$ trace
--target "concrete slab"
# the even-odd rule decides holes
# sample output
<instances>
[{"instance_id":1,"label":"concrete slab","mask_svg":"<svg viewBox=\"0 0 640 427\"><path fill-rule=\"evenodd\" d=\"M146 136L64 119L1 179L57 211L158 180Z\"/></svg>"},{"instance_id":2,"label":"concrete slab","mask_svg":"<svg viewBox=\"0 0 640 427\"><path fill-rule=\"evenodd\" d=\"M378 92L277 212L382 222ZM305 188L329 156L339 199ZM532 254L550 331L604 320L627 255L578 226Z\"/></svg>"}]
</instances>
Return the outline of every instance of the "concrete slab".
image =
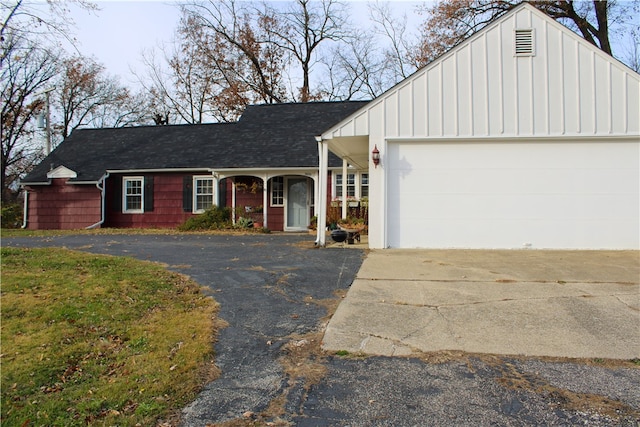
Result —
<instances>
[{"instance_id":1,"label":"concrete slab","mask_svg":"<svg viewBox=\"0 0 640 427\"><path fill-rule=\"evenodd\" d=\"M495 251L439 250L374 250L369 253L347 295L328 324L323 343L325 350L357 352L380 355L399 355L446 350L458 350L476 353L584 358L640 359L640 251Z\"/></svg>"}]
</instances>

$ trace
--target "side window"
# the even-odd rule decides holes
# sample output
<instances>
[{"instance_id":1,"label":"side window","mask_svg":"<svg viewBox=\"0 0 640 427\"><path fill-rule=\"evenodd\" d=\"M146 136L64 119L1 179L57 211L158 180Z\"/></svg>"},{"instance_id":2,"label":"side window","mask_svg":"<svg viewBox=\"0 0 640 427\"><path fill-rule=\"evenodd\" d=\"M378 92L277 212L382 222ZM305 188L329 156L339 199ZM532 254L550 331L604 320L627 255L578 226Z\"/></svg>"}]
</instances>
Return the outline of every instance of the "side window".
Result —
<instances>
[{"instance_id":1,"label":"side window","mask_svg":"<svg viewBox=\"0 0 640 427\"><path fill-rule=\"evenodd\" d=\"M369 178L367 173L363 173L362 175L361 173L360 192L360 196L361 198L365 197L369 198Z\"/></svg>"},{"instance_id":2,"label":"side window","mask_svg":"<svg viewBox=\"0 0 640 427\"><path fill-rule=\"evenodd\" d=\"M274 177L271 181L271 206L284 206L284 177Z\"/></svg>"},{"instance_id":3,"label":"side window","mask_svg":"<svg viewBox=\"0 0 640 427\"><path fill-rule=\"evenodd\" d=\"M144 212L144 177L123 177L123 212L128 213L140 213Z\"/></svg>"},{"instance_id":4,"label":"side window","mask_svg":"<svg viewBox=\"0 0 640 427\"><path fill-rule=\"evenodd\" d=\"M212 177L208 176L209 177L193 177L193 187L194 191L193 200L193 213L201 213L212 206L214 203L214 181Z\"/></svg>"},{"instance_id":5,"label":"side window","mask_svg":"<svg viewBox=\"0 0 640 427\"><path fill-rule=\"evenodd\" d=\"M356 193L355 174L347 174L347 197L355 197ZM335 177L335 198L342 198L342 190L343 178L342 174L336 174Z\"/></svg>"},{"instance_id":6,"label":"side window","mask_svg":"<svg viewBox=\"0 0 640 427\"><path fill-rule=\"evenodd\" d=\"M347 197L356 197L355 174L347 174Z\"/></svg>"}]
</instances>

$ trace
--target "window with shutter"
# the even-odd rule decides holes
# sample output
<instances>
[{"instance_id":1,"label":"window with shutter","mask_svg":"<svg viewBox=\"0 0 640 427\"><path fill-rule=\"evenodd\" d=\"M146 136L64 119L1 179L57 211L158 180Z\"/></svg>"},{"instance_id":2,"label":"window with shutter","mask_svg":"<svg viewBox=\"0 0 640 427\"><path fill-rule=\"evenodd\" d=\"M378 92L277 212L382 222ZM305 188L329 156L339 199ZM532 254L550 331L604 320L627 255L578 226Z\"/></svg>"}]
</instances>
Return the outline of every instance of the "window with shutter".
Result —
<instances>
[{"instance_id":1,"label":"window with shutter","mask_svg":"<svg viewBox=\"0 0 640 427\"><path fill-rule=\"evenodd\" d=\"M140 213L144 212L144 177L123 177L123 203L122 205L124 213Z\"/></svg>"},{"instance_id":2,"label":"window with shutter","mask_svg":"<svg viewBox=\"0 0 640 427\"><path fill-rule=\"evenodd\" d=\"M193 180L194 195L193 204L193 213L201 213L212 206L214 203L214 179L210 176L205 176L201 177L194 177Z\"/></svg>"}]
</instances>

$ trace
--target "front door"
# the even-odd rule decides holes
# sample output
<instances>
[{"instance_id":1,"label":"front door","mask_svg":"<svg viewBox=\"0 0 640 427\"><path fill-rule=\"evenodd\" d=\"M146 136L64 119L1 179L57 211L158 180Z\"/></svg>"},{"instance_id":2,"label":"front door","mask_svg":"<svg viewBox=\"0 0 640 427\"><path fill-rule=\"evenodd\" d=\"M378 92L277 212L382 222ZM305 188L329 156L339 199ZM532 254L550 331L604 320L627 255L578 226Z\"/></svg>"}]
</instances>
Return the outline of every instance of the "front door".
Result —
<instances>
[{"instance_id":1,"label":"front door","mask_svg":"<svg viewBox=\"0 0 640 427\"><path fill-rule=\"evenodd\" d=\"M307 178L288 178L286 187L287 191L286 202L286 230L305 230L309 224L308 184Z\"/></svg>"}]
</instances>

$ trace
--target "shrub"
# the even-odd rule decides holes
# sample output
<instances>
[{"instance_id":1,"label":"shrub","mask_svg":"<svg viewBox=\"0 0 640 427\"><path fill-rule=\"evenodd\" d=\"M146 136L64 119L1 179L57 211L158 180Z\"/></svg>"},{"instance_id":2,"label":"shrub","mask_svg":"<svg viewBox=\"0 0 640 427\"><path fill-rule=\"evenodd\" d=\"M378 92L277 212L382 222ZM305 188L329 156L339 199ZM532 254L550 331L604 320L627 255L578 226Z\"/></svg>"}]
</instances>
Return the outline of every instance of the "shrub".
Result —
<instances>
[{"instance_id":1,"label":"shrub","mask_svg":"<svg viewBox=\"0 0 640 427\"><path fill-rule=\"evenodd\" d=\"M22 222L23 208L21 204L15 203L9 203L3 205L1 209L1 214L0 223L3 228L17 228L21 226Z\"/></svg>"},{"instance_id":2,"label":"shrub","mask_svg":"<svg viewBox=\"0 0 640 427\"><path fill-rule=\"evenodd\" d=\"M231 227L231 209L226 207L213 206L201 214L191 217L178 227L178 230L183 231L188 231L220 229Z\"/></svg>"},{"instance_id":3,"label":"shrub","mask_svg":"<svg viewBox=\"0 0 640 427\"><path fill-rule=\"evenodd\" d=\"M253 220L250 218L245 217L241 217L237 219L235 226L235 228L252 228L253 226Z\"/></svg>"}]
</instances>

